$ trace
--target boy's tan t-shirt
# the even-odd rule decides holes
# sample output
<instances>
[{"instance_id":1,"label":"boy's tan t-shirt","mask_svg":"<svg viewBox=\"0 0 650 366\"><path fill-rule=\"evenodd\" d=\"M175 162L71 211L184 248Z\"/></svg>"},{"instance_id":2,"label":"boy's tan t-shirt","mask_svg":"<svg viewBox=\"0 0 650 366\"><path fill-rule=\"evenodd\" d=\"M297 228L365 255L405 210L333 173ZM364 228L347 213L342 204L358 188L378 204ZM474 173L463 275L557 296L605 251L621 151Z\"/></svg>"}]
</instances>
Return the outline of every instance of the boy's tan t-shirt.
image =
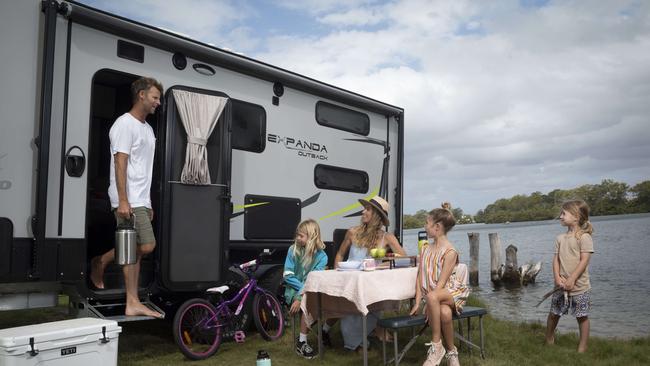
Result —
<instances>
[{"instance_id":1,"label":"boy's tan t-shirt","mask_svg":"<svg viewBox=\"0 0 650 366\"><path fill-rule=\"evenodd\" d=\"M560 265L560 275L566 279L574 272L580 261L580 253L594 253L592 236L584 232L578 241L572 232L571 234L561 234L556 237L555 248L555 252L558 256ZM568 294L572 296L584 293L591 288L589 276L588 265L581 276L576 280L574 289Z\"/></svg>"}]
</instances>

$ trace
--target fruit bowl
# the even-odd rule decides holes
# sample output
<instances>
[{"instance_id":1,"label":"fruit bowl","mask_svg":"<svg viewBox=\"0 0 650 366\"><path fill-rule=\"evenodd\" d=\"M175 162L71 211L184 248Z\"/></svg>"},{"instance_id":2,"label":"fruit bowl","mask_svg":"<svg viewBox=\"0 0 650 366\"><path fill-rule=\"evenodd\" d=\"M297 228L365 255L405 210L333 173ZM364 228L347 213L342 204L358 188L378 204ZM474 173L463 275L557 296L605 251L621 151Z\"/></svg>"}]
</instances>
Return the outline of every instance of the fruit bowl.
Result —
<instances>
[{"instance_id":1,"label":"fruit bowl","mask_svg":"<svg viewBox=\"0 0 650 366\"><path fill-rule=\"evenodd\" d=\"M343 261L338 263L338 268L343 269L359 269L361 265L361 262L359 261Z\"/></svg>"}]
</instances>

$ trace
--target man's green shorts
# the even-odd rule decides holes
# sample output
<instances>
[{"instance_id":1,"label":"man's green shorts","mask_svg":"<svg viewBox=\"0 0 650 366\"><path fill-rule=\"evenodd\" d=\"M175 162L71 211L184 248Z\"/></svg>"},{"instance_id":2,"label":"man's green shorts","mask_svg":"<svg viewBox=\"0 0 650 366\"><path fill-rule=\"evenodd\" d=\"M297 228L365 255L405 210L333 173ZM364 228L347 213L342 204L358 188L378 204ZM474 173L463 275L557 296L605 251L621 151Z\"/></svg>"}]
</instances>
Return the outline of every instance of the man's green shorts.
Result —
<instances>
[{"instance_id":1,"label":"man's green shorts","mask_svg":"<svg viewBox=\"0 0 650 366\"><path fill-rule=\"evenodd\" d=\"M134 207L132 210L135 217L135 227L137 235L136 239L137 245L148 244L155 244L155 238L150 218L151 209L144 207ZM130 226L132 223L133 217L126 219L118 215L116 209L113 210L117 223L118 227L125 224Z\"/></svg>"}]
</instances>

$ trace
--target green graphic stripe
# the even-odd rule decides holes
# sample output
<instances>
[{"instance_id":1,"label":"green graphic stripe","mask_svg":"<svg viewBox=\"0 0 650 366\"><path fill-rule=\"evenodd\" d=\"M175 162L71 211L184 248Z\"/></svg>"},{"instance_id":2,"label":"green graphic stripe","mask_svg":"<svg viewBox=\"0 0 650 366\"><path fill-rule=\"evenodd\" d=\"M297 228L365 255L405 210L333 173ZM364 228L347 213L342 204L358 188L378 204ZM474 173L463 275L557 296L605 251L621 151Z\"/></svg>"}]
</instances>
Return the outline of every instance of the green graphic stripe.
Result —
<instances>
[{"instance_id":1,"label":"green graphic stripe","mask_svg":"<svg viewBox=\"0 0 650 366\"><path fill-rule=\"evenodd\" d=\"M352 204L341 209L337 211L331 213L323 217L319 218L319 221L327 219L331 217L339 215L348 211L350 211L356 209L362 205L357 201L356 203ZM379 191L379 187L376 188L376 189L371 192L368 196L364 197L365 200L369 200L377 195Z\"/></svg>"},{"instance_id":2,"label":"green graphic stripe","mask_svg":"<svg viewBox=\"0 0 650 366\"><path fill-rule=\"evenodd\" d=\"M263 205L269 204L269 202L261 202L257 203L244 205L234 205L233 211L243 210L247 208L254 207L258 206Z\"/></svg>"}]
</instances>

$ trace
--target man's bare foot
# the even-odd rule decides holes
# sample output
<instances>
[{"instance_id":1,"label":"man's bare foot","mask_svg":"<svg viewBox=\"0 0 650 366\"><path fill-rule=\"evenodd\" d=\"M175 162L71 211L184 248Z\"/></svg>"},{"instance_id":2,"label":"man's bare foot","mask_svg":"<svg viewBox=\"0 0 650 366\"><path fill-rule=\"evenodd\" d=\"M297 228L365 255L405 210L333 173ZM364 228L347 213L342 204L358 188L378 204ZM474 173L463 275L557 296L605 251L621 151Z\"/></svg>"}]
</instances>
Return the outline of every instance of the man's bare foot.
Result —
<instances>
[{"instance_id":1,"label":"man's bare foot","mask_svg":"<svg viewBox=\"0 0 650 366\"><path fill-rule=\"evenodd\" d=\"M125 313L126 316L150 316L155 318L162 319L163 315L147 307L141 303L137 304L126 306Z\"/></svg>"},{"instance_id":2,"label":"man's bare foot","mask_svg":"<svg viewBox=\"0 0 650 366\"><path fill-rule=\"evenodd\" d=\"M104 272L104 267L101 263L101 256L97 256L91 259L91 264L90 279L94 286L98 289L104 289L104 284L103 280Z\"/></svg>"}]
</instances>

